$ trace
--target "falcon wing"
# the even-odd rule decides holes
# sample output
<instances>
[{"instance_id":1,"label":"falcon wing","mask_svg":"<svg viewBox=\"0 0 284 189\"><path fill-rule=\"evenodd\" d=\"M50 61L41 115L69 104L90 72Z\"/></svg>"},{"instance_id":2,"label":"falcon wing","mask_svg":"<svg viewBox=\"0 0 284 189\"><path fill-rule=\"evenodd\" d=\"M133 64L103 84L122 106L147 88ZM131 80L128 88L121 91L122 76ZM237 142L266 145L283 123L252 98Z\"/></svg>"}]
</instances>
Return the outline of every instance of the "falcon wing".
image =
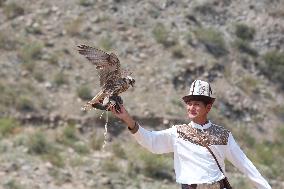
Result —
<instances>
[{"instance_id":1,"label":"falcon wing","mask_svg":"<svg viewBox=\"0 0 284 189\"><path fill-rule=\"evenodd\" d=\"M120 78L121 78L120 62L116 55L112 53L110 54L107 53L101 50L85 45L80 45L78 50L79 53L86 57L89 61L95 65L99 75L100 79L100 85L102 86L109 80L114 80L114 81Z\"/></svg>"}]
</instances>

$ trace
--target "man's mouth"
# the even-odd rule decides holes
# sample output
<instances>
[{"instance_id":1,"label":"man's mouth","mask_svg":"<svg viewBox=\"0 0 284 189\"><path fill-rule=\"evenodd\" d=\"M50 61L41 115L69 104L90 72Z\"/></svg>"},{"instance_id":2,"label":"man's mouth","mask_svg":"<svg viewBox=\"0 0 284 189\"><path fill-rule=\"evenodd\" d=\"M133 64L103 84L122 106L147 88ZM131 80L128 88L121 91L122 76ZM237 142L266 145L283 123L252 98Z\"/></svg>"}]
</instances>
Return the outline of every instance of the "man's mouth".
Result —
<instances>
[{"instance_id":1,"label":"man's mouth","mask_svg":"<svg viewBox=\"0 0 284 189\"><path fill-rule=\"evenodd\" d=\"M192 112L188 111L188 113L192 115L196 115L197 113L196 112Z\"/></svg>"}]
</instances>

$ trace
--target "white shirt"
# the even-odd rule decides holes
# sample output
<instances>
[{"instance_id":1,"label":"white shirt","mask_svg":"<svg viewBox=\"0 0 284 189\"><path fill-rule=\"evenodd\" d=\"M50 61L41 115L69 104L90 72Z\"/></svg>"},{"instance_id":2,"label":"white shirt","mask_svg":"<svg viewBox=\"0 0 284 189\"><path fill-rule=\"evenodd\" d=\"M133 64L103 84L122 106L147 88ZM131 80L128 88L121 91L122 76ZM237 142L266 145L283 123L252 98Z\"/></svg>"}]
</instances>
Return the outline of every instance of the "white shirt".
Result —
<instances>
[{"instance_id":1,"label":"white shirt","mask_svg":"<svg viewBox=\"0 0 284 189\"><path fill-rule=\"evenodd\" d=\"M182 184L193 184L212 183L220 180L225 177L219 169L217 164L210 152L204 147L182 137L179 130L180 126L176 125L168 129L160 131L149 131L140 126L137 132L133 135L140 145L141 145L153 153L161 154L164 153L174 152L174 166L176 177L176 182ZM227 132L226 138L226 144L224 145L217 144L209 145L210 148L216 157L223 171L225 171L225 167L224 160L227 159L250 179L256 188L261 189L271 189L270 185L267 182L261 175L252 163L246 156L235 141L231 133ZM198 132L205 132L209 129L217 128L224 128L213 124L209 121L208 123L202 126L192 122L188 125L184 125L181 127L198 130Z\"/></svg>"}]
</instances>

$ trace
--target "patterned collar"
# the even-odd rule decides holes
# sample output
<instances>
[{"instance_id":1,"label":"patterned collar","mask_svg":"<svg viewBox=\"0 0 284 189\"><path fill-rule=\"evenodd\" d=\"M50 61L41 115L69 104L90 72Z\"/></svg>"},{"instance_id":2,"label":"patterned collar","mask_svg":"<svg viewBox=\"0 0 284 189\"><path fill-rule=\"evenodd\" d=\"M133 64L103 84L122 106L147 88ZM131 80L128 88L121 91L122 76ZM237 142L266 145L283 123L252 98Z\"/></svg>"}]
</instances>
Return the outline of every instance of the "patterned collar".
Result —
<instances>
[{"instance_id":1,"label":"patterned collar","mask_svg":"<svg viewBox=\"0 0 284 189\"><path fill-rule=\"evenodd\" d=\"M210 121L209 121L204 125L203 126L199 124L195 123L192 121L191 120L190 125L194 128L204 130L204 129L208 129L208 128L212 126L210 125L212 125Z\"/></svg>"}]
</instances>

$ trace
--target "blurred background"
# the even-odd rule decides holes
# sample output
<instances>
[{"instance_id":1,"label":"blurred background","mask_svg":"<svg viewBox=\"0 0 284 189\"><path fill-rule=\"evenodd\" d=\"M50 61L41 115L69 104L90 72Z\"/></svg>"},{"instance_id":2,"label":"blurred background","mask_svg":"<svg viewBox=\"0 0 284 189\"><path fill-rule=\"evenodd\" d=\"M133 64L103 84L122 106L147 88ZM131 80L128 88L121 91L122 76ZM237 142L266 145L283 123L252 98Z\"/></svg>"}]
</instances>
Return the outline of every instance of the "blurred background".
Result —
<instances>
[{"instance_id":1,"label":"blurred background","mask_svg":"<svg viewBox=\"0 0 284 189\"><path fill-rule=\"evenodd\" d=\"M188 93L189 86L194 79L210 81L217 99L210 114L211 121L230 129L241 147L274 189L284 188L284 124L284 93L284 0L157 0L67 0L0 0L0 188L7 189L138 189L177 189L181 187L175 183L172 154L166 155L154 155L146 151L136 143L122 123L109 114L107 145L103 151L105 114L100 118L102 111L96 110L84 114L80 109L82 105L92 98L100 89L95 67L77 52L77 45L86 44L117 54L123 67L128 68L133 72L132 76L136 79L136 87L123 94L124 103L130 113L145 127L151 130L159 130L168 128L175 124L188 122L184 105L180 97ZM226 168L232 185L236 188L248 189L253 188L248 179L228 162Z\"/></svg>"}]
</instances>

